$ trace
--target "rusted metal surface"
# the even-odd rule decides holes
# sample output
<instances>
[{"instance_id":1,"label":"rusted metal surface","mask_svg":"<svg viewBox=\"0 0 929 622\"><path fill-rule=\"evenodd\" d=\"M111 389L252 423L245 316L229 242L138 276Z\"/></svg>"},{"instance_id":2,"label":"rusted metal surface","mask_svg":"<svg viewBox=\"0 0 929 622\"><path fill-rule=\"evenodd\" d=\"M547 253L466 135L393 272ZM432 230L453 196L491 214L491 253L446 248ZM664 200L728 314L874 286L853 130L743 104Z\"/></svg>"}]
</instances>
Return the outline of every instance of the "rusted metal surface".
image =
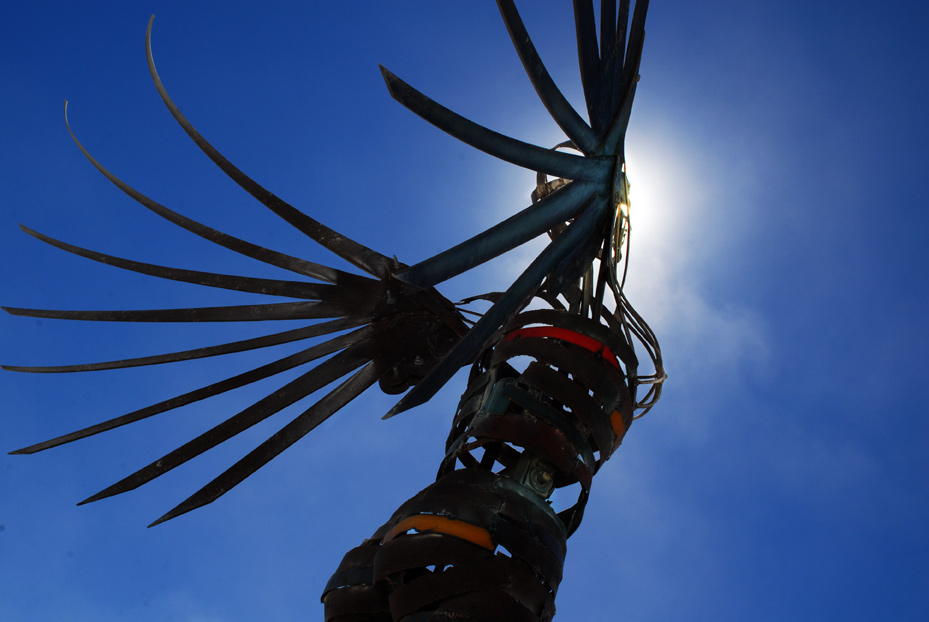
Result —
<instances>
[{"instance_id":1,"label":"rusted metal surface","mask_svg":"<svg viewBox=\"0 0 929 622\"><path fill-rule=\"evenodd\" d=\"M337 381L337 385L259 446L152 525L213 502L376 383L387 394L405 394L386 418L427 401L464 365L472 368L455 416L435 483L408 500L372 537L348 553L323 592L327 620L550 620L561 578L568 537L579 527L596 473L619 446L631 424L658 400L664 375L657 339L623 294L629 239L629 185L622 145L638 80L648 0L637 0L630 22L630 0L601 2L599 36L592 0L574 0L580 71L589 122L572 108L550 77L511 0L498 0L499 11L536 93L569 140L552 149L525 143L480 126L445 108L382 68L389 92L399 103L445 132L493 156L537 172L538 184L528 208L457 246L409 266L342 236L265 189L217 152L173 103L155 68L151 50L151 22L145 39L150 74L162 101L186 133L221 170L274 214L363 273L347 272L268 249L202 225L146 197L106 170L70 132L82 154L113 184L155 214L229 250L298 275L294 280L265 279L155 265L81 248L24 227L25 233L72 254L149 276L283 298L284 302L218 307L112 311L50 310L3 307L11 314L30 317L121 322L219 322L305 320L307 326L265 336L153 356L62 366L5 366L10 371L42 373L81 372L159 364L222 355L323 337L295 354L130 413L14 452L32 453L138 421L299 367L303 373L203 434L84 501L94 501L141 486ZM552 240L506 291L479 295L454 305L434 287L544 233ZM549 499L556 490L570 486L579 491L569 507L555 511ZM473 322L463 306L476 299L489 301L490 307Z\"/></svg>"}]
</instances>

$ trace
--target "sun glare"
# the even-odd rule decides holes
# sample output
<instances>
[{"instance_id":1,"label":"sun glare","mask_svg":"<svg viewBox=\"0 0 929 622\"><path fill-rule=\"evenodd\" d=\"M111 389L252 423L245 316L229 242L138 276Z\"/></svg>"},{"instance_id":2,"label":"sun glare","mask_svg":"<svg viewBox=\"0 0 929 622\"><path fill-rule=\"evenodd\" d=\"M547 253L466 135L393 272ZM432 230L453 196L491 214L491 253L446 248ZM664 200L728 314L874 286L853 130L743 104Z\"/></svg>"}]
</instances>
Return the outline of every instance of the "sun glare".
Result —
<instances>
[{"instance_id":1,"label":"sun glare","mask_svg":"<svg viewBox=\"0 0 929 622\"><path fill-rule=\"evenodd\" d=\"M688 257L692 256L692 246L700 237L699 214L706 193L694 167L688 163L700 161L694 154L688 154L682 146L668 141L665 133L644 128L636 132L636 140L631 141L626 150L626 167L630 188L628 196L629 238L628 244L629 266L625 287L632 302L641 313L658 323L671 311L673 293L682 285L681 280L687 272Z\"/></svg>"}]
</instances>

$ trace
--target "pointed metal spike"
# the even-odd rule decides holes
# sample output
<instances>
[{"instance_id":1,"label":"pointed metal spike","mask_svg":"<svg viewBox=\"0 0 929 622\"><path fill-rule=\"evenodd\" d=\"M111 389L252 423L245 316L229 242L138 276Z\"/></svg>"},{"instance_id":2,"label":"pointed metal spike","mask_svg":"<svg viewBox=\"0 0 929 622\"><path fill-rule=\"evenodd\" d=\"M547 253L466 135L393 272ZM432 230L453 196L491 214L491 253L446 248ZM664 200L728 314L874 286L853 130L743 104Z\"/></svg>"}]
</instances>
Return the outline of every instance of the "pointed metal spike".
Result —
<instances>
[{"instance_id":1,"label":"pointed metal spike","mask_svg":"<svg viewBox=\"0 0 929 622\"><path fill-rule=\"evenodd\" d=\"M177 213L147 197L121 180L100 164L87 150L77 138L70 126L67 112L68 102L65 100L64 117L66 127L73 141L88 161L108 180L131 198L154 213L202 238L246 256L300 274L332 283L352 282L363 277L270 250L216 230Z\"/></svg>"},{"instance_id":2,"label":"pointed metal spike","mask_svg":"<svg viewBox=\"0 0 929 622\"><path fill-rule=\"evenodd\" d=\"M617 153L621 155L621 152L629 120L637 86L637 82L634 78L626 84L626 89L621 100L622 104L612 122L606 138L604 142L604 151L607 153ZM641 56L641 45L638 51L636 63L636 76L637 74L638 60ZM639 41L644 42L644 37Z\"/></svg>"},{"instance_id":3,"label":"pointed metal spike","mask_svg":"<svg viewBox=\"0 0 929 622\"><path fill-rule=\"evenodd\" d=\"M213 502L300 439L375 383L384 369L390 366L370 363L324 397L223 473L186 500L152 523L151 527Z\"/></svg>"},{"instance_id":4,"label":"pointed metal spike","mask_svg":"<svg viewBox=\"0 0 929 622\"><path fill-rule=\"evenodd\" d=\"M625 90L629 90L630 84L636 80L640 64L645 32L644 28L649 4L648 0L637 0L634 9L632 22L630 26L625 62L623 68L623 82Z\"/></svg>"},{"instance_id":5,"label":"pointed metal spike","mask_svg":"<svg viewBox=\"0 0 929 622\"><path fill-rule=\"evenodd\" d=\"M600 60L597 46L595 17L592 0L574 0L575 24L580 72L590 124L595 134L600 138L605 130L606 121L602 116L599 106L600 94Z\"/></svg>"},{"instance_id":6,"label":"pointed metal spike","mask_svg":"<svg viewBox=\"0 0 929 622\"><path fill-rule=\"evenodd\" d=\"M59 366L20 366L4 365L0 368L10 371L34 373L64 373L109 370L170 363L224 355L284 344L352 328L368 322L369 318L342 318L305 327L225 344L194 349L165 354L113 361L94 363Z\"/></svg>"},{"instance_id":7,"label":"pointed metal spike","mask_svg":"<svg viewBox=\"0 0 929 622\"><path fill-rule=\"evenodd\" d=\"M629 31L629 38L623 71L623 77L624 91L620 100L621 104L613 119L604 144L605 153L618 153L621 149L629 119L637 85L645 34L644 27L648 5L648 0L638 0L635 5L632 22Z\"/></svg>"},{"instance_id":8,"label":"pointed metal spike","mask_svg":"<svg viewBox=\"0 0 929 622\"><path fill-rule=\"evenodd\" d=\"M283 280L277 280L213 273L175 268L131 260L91 250L61 241L41 233L21 224L20 228L29 235L52 246L73 254L122 269L165 279L191 283L211 287L262 294L294 298L315 299L333 298L346 291L333 285Z\"/></svg>"},{"instance_id":9,"label":"pointed metal spike","mask_svg":"<svg viewBox=\"0 0 929 622\"><path fill-rule=\"evenodd\" d=\"M234 165L208 142L194 127L180 111L168 94L156 70L151 47L151 35L154 15L149 22L146 34L146 52L150 74L159 95L177 122L199 148L232 180L277 215L322 246L359 268L382 279L390 273L390 259L335 231L312 218L267 190Z\"/></svg>"},{"instance_id":10,"label":"pointed metal spike","mask_svg":"<svg viewBox=\"0 0 929 622\"><path fill-rule=\"evenodd\" d=\"M471 269L512 249L575 217L597 189L597 185L583 182L574 182L560 188L533 205L472 238L452 248L403 270L395 275L400 280L421 287L430 287Z\"/></svg>"},{"instance_id":11,"label":"pointed metal spike","mask_svg":"<svg viewBox=\"0 0 929 622\"><path fill-rule=\"evenodd\" d=\"M381 70L391 96L411 111L453 137L493 156L531 170L571 180L586 180L602 182L609 178L613 163L607 158L586 158L542 148L501 134L479 125L442 106L410 86L381 65Z\"/></svg>"},{"instance_id":12,"label":"pointed metal spike","mask_svg":"<svg viewBox=\"0 0 929 622\"><path fill-rule=\"evenodd\" d=\"M611 79L613 84L612 88L613 98L609 109L614 110L621 104L619 98L625 90L625 85L623 79L627 30L630 5L630 0L620 0L619 13L616 26L616 36L614 48L616 60L614 64Z\"/></svg>"},{"instance_id":13,"label":"pointed metal spike","mask_svg":"<svg viewBox=\"0 0 929 622\"><path fill-rule=\"evenodd\" d=\"M593 155L600 143L600 139L579 115L556 86L538 54L520 17L513 0L497 0L497 4L519 57L541 101L558 125L577 148L586 155Z\"/></svg>"},{"instance_id":14,"label":"pointed metal spike","mask_svg":"<svg viewBox=\"0 0 929 622\"><path fill-rule=\"evenodd\" d=\"M578 216L573 223L552 242L543 251L514 282L497 303L490 308L478 322L436 366L433 370L396 404L383 418L387 419L427 401L463 366L473 359L486 344L487 340L516 314L536 292L544 279L568 256L579 246L586 246L591 237L599 231L605 220L613 218L609 211L605 211L596 205L592 205ZM601 201L600 206L609 204Z\"/></svg>"},{"instance_id":15,"label":"pointed metal spike","mask_svg":"<svg viewBox=\"0 0 929 622\"><path fill-rule=\"evenodd\" d=\"M50 440L17 450L16 453L31 454L120 427L128 424L236 389L308 363L354 344L372 335L373 330L369 325L352 333L338 336L294 354L257 368L126 414Z\"/></svg>"},{"instance_id":16,"label":"pointed metal spike","mask_svg":"<svg viewBox=\"0 0 929 622\"><path fill-rule=\"evenodd\" d=\"M615 115L615 109L613 102L615 98L613 90L614 86L613 78L614 70L617 64L617 55L615 45L616 5L615 0L601 0L600 27L601 87L600 98L601 114L604 119L611 120Z\"/></svg>"},{"instance_id":17,"label":"pointed metal spike","mask_svg":"<svg viewBox=\"0 0 929 622\"><path fill-rule=\"evenodd\" d=\"M132 490L162 475L264 420L363 365L371 360L373 345L369 339L353 345L273 392L269 395L178 448L92 496L81 503L87 503Z\"/></svg>"},{"instance_id":18,"label":"pointed metal spike","mask_svg":"<svg viewBox=\"0 0 929 622\"><path fill-rule=\"evenodd\" d=\"M616 30L615 29L617 9L616 0L601 0L600 27L600 52L601 58L604 62L612 53L615 45Z\"/></svg>"},{"instance_id":19,"label":"pointed metal spike","mask_svg":"<svg viewBox=\"0 0 929 622\"><path fill-rule=\"evenodd\" d=\"M260 321L327 318L347 316L358 310L352 305L337 304L326 302L309 301L304 302L178 309L86 311L32 309L9 307L1 308L13 315L53 319L63 319L89 321L149 322L215 322L238 321Z\"/></svg>"}]
</instances>

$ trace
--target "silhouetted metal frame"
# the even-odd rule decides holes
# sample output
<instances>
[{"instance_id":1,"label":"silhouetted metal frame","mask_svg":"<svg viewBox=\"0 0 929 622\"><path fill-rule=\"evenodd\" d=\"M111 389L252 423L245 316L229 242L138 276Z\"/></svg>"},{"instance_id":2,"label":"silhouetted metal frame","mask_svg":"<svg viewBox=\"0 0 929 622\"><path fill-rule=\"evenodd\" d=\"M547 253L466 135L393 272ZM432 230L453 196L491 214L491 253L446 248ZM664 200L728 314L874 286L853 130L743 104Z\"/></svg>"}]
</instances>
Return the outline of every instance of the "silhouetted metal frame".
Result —
<instances>
[{"instance_id":1,"label":"silhouetted metal frame","mask_svg":"<svg viewBox=\"0 0 929 622\"><path fill-rule=\"evenodd\" d=\"M350 272L271 250L203 225L162 205L129 186L97 161L79 141L65 115L66 127L80 151L101 174L139 204L172 223L233 252L296 274L295 280L268 279L163 266L110 255L70 244L21 225L24 232L54 247L97 262L159 278L282 298L283 302L215 307L133 310L54 310L2 307L13 315L39 318L126 322L220 322L307 320L307 326L258 337L170 353L112 361L52 366L2 366L16 372L64 373L136 367L217 356L328 336L286 357L118 417L12 452L26 455L103 432L301 367L303 373L189 442L81 502L90 502L137 488L339 380L337 385L235 464L154 522L152 526L216 500L377 382L389 394L407 392L385 418L426 402L463 366L473 365L436 483L409 502L371 540L348 556L326 590L327 608L337 620L354 606L380 606L380 616L480 616L489 602L515 618L550 619L564 556L564 539L578 527L594 473L617 447L630 423L657 402L665 375L656 336L626 300L618 273L624 243L628 263L628 195L623 144L638 80L648 0L637 0L630 23L631 0L601 1L599 35L592 0L574 0L578 56L588 121L575 111L551 78L531 40L512 0L497 0L501 16L536 93L576 153L532 145L481 126L443 107L381 66L389 94L409 110L467 145L556 181L539 187L532 204L504 221L439 254L407 266L329 228L261 186L217 151L176 107L156 70L151 45L153 15L146 32L146 54L150 74L159 96L182 129L214 164L274 214L363 273ZM552 240L505 291L481 295L454 305L434 287L547 232ZM581 482L583 490L576 506L556 516L544 501L551 488ZM476 563L466 581L467 572L424 573L429 550L455 565ZM526 470L542 468L554 480L533 490ZM492 302L473 322L462 305L478 298ZM507 362L516 352L535 361L522 373ZM654 370L641 374L635 348L643 349ZM549 304L551 311L523 311L534 298ZM503 561L493 550L503 540L513 557ZM448 517L451 503L472 522ZM435 610L434 592L451 608ZM545 523L544 535L525 535ZM471 611L477 594L485 604ZM635 395L640 386L649 387L645 397Z\"/></svg>"}]
</instances>

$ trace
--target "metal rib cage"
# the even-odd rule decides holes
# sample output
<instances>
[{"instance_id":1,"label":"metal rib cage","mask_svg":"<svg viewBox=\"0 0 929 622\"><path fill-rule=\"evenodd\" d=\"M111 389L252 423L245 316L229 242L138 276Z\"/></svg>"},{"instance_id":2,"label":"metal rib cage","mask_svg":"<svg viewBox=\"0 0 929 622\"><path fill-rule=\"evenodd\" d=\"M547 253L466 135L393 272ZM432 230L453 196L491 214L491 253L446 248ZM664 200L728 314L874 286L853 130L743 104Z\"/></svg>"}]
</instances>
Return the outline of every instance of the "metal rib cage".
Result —
<instances>
[{"instance_id":1,"label":"metal rib cage","mask_svg":"<svg viewBox=\"0 0 929 622\"><path fill-rule=\"evenodd\" d=\"M525 310L499 330L472 366L467 389L461 398L435 482L407 502L370 538L347 554L322 594L327 622L358 620L491 620L551 621L566 554L566 540L580 525L594 474L617 449L634 417L631 387L636 383L637 358L623 333L565 308ZM579 497L571 507L558 512L547 501L555 489L577 484ZM582 296L576 289L567 298Z\"/></svg>"},{"instance_id":2,"label":"metal rib cage","mask_svg":"<svg viewBox=\"0 0 929 622\"><path fill-rule=\"evenodd\" d=\"M277 432L197 492L155 521L153 525L213 502L377 382L389 394L412 388L384 418L428 401L460 368L477 360L497 382L506 378L504 361L486 362L484 358L533 299L543 300L562 313L588 319L580 334L606 332L643 351L655 369L643 376L624 359L628 393L622 415L641 416L657 401L664 375L657 339L627 301L617 271L624 241L628 260L628 223L620 206L629 204L622 146L638 78L648 0L637 0L630 23L630 1L608 2L602 2L599 47L592 0L574 1L580 68L589 122L584 121L555 86L532 43L512 0L497 3L514 45L540 99L566 135L577 155L532 145L489 130L446 109L382 68L391 97L440 129L485 153L565 182L508 219L442 253L409 266L330 229L258 184L217 151L194 127L172 101L155 68L151 47L151 20L145 37L148 68L159 96L182 129L214 164L274 214L363 273L349 272L262 247L197 222L140 193L108 170L83 147L64 118L76 146L101 174L139 204L176 225L229 250L298 275L292 279L266 279L161 266L109 255L61 241L23 226L25 233L60 249L107 265L156 277L243 292L279 296L285 302L219 307L135 310L47 310L3 306L12 315L56 319L129 322L221 322L305 320L305 327L183 351L114 361L38 367L7 365L3 369L20 372L53 373L107 370L198 359L320 338L292 355L100 423L11 453L30 454L119 427L298 368L304 373L195 438L82 502L86 503L137 488L288 407L304 401L329 384L340 381ZM478 296L493 303L476 321L467 320L463 302L455 306L434 287L547 232L552 232L553 240L505 292ZM607 442L589 430L593 437L602 463ZM478 423L459 414L462 435ZM650 386L642 398L635 397L640 384ZM474 448L453 457L466 461Z\"/></svg>"},{"instance_id":3,"label":"metal rib cage","mask_svg":"<svg viewBox=\"0 0 929 622\"><path fill-rule=\"evenodd\" d=\"M522 313L508 325L498 341L486 351L473 366L467 390L460 403L446 447L446 456L439 471L439 477L458 467L498 471L526 485L545 498L555 489L578 483L582 486L576 504L559 514L570 536L579 524L594 475L619 445L632 419L633 404L626 382L627 370L635 370L635 358L628 346L599 324L564 311L538 310ZM520 356L530 360L521 372L514 365Z\"/></svg>"}]
</instances>

